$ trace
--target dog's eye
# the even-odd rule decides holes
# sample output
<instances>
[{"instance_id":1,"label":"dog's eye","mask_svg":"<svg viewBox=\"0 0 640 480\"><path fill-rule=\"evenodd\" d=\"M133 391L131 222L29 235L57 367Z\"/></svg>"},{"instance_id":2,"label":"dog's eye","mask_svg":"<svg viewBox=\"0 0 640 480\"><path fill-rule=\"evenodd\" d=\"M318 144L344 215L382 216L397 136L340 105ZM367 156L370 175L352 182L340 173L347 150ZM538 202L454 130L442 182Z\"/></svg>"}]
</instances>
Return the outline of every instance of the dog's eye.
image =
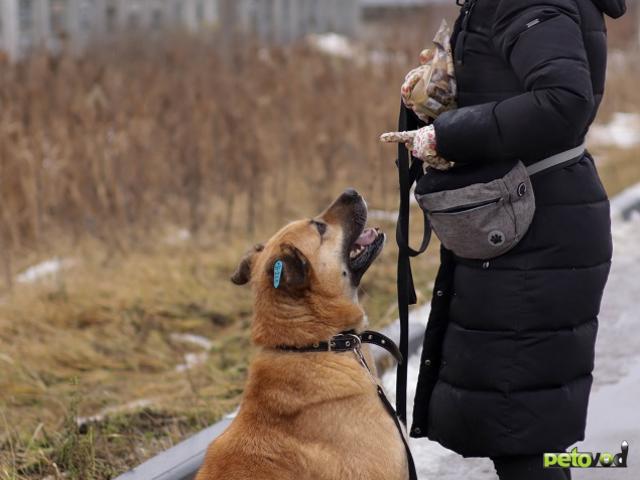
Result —
<instances>
[{"instance_id":1,"label":"dog's eye","mask_svg":"<svg viewBox=\"0 0 640 480\"><path fill-rule=\"evenodd\" d=\"M310 222L313 223L321 236L322 236L326 233L327 227L328 226L324 223L315 221Z\"/></svg>"}]
</instances>

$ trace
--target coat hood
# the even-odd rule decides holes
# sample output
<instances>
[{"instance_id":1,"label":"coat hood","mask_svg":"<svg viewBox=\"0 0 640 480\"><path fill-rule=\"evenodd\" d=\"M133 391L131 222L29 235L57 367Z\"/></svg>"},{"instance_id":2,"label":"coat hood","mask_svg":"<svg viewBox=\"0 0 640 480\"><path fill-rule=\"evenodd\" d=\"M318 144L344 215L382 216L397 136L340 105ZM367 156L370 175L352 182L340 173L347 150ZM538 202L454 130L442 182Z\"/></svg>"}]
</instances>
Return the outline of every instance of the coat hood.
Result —
<instances>
[{"instance_id":1,"label":"coat hood","mask_svg":"<svg viewBox=\"0 0 640 480\"><path fill-rule=\"evenodd\" d=\"M604 13L609 16L613 18L617 18L622 16L626 11L626 0L592 0L595 5Z\"/></svg>"}]
</instances>

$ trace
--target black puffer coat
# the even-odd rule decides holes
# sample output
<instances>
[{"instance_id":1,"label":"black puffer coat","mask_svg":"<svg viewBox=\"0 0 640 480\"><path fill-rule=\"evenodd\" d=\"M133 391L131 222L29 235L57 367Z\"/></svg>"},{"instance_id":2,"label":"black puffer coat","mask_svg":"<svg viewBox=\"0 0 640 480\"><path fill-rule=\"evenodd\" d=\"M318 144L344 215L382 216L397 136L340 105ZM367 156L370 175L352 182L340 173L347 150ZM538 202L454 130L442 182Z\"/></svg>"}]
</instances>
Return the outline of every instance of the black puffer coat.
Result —
<instances>
[{"instance_id":1,"label":"black puffer coat","mask_svg":"<svg viewBox=\"0 0 640 480\"><path fill-rule=\"evenodd\" d=\"M498 456L560 451L583 438L591 382L600 303L609 270L612 250L608 199L588 152L578 163L532 177L537 209L531 228L515 249L488 262L460 259L444 249L425 340L411 432L414 437L426 436L465 456ZM459 109L442 114L435 122L438 153L445 158L462 163L498 161L519 158L527 164L580 144L597 111L603 93L606 67L606 36L603 12L615 18L625 13L624 0L476 0L463 7L452 38L459 89Z\"/></svg>"}]
</instances>

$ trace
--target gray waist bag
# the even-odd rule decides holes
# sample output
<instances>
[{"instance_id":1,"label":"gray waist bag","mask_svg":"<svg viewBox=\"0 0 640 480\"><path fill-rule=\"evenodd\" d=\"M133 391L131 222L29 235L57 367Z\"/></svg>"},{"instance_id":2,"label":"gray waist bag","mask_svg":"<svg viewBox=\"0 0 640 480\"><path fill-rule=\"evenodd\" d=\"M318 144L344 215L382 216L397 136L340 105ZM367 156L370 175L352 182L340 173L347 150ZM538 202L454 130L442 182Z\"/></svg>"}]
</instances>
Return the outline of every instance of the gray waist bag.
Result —
<instances>
[{"instance_id":1,"label":"gray waist bag","mask_svg":"<svg viewBox=\"0 0 640 480\"><path fill-rule=\"evenodd\" d=\"M517 245L529 228L535 213L535 199L530 176L560 165L566 166L579 161L585 152L584 144L525 167L521 161L478 166L463 166L444 171L429 169L416 185L415 196L420 206L427 214L432 228L444 246L459 257L471 259L491 259L507 252Z\"/></svg>"}]
</instances>

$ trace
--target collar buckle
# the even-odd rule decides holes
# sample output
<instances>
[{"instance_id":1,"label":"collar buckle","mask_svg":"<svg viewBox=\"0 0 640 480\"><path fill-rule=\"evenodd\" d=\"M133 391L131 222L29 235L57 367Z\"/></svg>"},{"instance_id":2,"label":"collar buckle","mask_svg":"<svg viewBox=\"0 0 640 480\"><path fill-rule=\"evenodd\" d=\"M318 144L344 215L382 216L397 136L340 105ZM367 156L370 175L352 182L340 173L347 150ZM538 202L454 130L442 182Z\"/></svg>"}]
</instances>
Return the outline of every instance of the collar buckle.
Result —
<instances>
[{"instance_id":1,"label":"collar buckle","mask_svg":"<svg viewBox=\"0 0 640 480\"><path fill-rule=\"evenodd\" d=\"M358 351L361 349L362 342L360 336L356 334L348 333L350 334L344 334L344 335L353 339L353 344L348 341L345 344L346 346Z\"/></svg>"}]
</instances>

